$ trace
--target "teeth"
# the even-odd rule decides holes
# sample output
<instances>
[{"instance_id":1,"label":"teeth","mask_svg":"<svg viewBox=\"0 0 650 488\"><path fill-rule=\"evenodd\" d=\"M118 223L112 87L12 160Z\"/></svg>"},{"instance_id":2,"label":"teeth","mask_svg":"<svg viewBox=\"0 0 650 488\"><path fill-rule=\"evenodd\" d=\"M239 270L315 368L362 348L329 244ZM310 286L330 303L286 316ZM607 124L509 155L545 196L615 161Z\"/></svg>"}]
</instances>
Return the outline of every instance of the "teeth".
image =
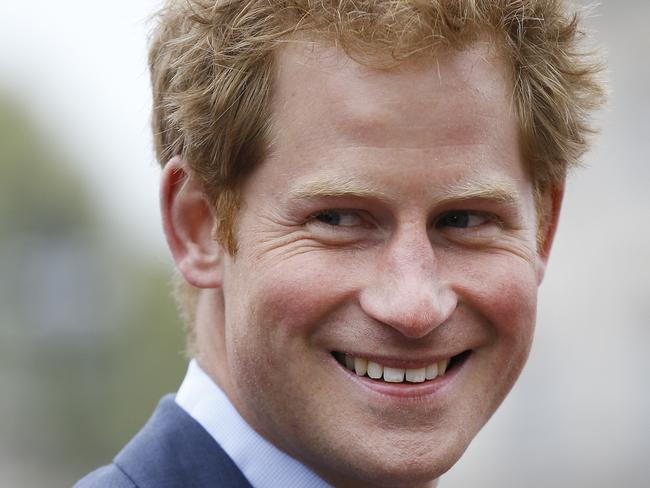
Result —
<instances>
[{"instance_id":1,"label":"teeth","mask_svg":"<svg viewBox=\"0 0 650 488\"><path fill-rule=\"evenodd\" d=\"M405 369L388 367L384 366L383 369L383 373L384 381L396 383L400 383L404 381Z\"/></svg>"},{"instance_id":2,"label":"teeth","mask_svg":"<svg viewBox=\"0 0 650 488\"><path fill-rule=\"evenodd\" d=\"M445 360L438 361L438 374L440 375L444 375L448 366L449 362L449 359L443 359Z\"/></svg>"},{"instance_id":3,"label":"teeth","mask_svg":"<svg viewBox=\"0 0 650 488\"><path fill-rule=\"evenodd\" d=\"M367 373L370 378L375 379L379 379L382 377L384 368L380 364L370 361L368 361L367 366Z\"/></svg>"},{"instance_id":4,"label":"teeth","mask_svg":"<svg viewBox=\"0 0 650 488\"><path fill-rule=\"evenodd\" d=\"M345 363L347 368L351 370L354 370L355 368L355 358L347 354L345 356Z\"/></svg>"},{"instance_id":5,"label":"teeth","mask_svg":"<svg viewBox=\"0 0 650 488\"><path fill-rule=\"evenodd\" d=\"M362 376L364 376L367 372L368 366L368 362L366 359L360 358L354 358L354 369L357 375Z\"/></svg>"},{"instance_id":6,"label":"teeth","mask_svg":"<svg viewBox=\"0 0 650 488\"><path fill-rule=\"evenodd\" d=\"M426 380L430 380L435 379L438 375L438 365L439 364L435 363L434 364L427 366L425 370L425 376Z\"/></svg>"},{"instance_id":7,"label":"teeth","mask_svg":"<svg viewBox=\"0 0 650 488\"><path fill-rule=\"evenodd\" d=\"M423 368L407 369L384 366L378 363L362 358L354 357L345 353L344 358L345 367L350 370L355 372L358 376L369 376L370 378L378 380L383 378L383 381L393 383L401 383L405 381L412 383L420 383L434 379L445 374L449 364L449 358L440 360Z\"/></svg>"},{"instance_id":8,"label":"teeth","mask_svg":"<svg viewBox=\"0 0 650 488\"><path fill-rule=\"evenodd\" d=\"M424 382L426 378L426 368L421 368L417 369L407 369L405 374L407 382L417 383Z\"/></svg>"}]
</instances>

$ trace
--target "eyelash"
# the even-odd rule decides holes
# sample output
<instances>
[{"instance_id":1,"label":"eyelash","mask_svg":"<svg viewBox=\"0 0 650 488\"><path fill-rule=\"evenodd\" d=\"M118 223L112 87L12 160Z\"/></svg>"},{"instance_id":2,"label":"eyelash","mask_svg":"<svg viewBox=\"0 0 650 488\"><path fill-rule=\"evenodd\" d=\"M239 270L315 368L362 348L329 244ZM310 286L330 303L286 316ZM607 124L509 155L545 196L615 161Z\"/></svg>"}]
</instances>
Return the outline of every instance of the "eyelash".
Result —
<instances>
[{"instance_id":1,"label":"eyelash","mask_svg":"<svg viewBox=\"0 0 650 488\"><path fill-rule=\"evenodd\" d=\"M503 221L497 216L493 214L468 210L452 210L443 213L434 221L434 228L439 229L444 227L464 229L480 227L488 223L492 223L501 226L503 225ZM356 227L361 224L365 221L358 211L352 210L348 210L328 209L323 211L316 212L309 217L308 221L315 221L323 225L333 227ZM351 216L356 216L359 222L358 225L340 225L340 219L343 216ZM467 223L464 225L453 225L448 221L447 225L443 224L443 220L452 217ZM476 217L484 219L484 221L476 225L467 225L469 220ZM326 217L330 219L338 217L338 223L327 222L321 217Z\"/></svg>"},{"instance_id":2,"label":"eyelash","mask_svg":"<svg viewBox=\"0 0 650 488\"><path fill-rule=\"evenodd\" d=\"M355 225L341 225L340 221L342 217L351 215L356 217L361 224L363 220L360 216L358 212L352 211L340 210L336 210L332 209L318 212L314 214L310 217L310 220L315 220L325 225L328 225L334 227L352 227ZM336 224L329 222L325 222L326 219L334 220L338 220ZM327 217L325 219L321 217Z\"/></svg>"},{"instance_id":3,"label":"eyelash","mask_svg":"<svg viewBox=\"0 0 650 488\"><path fill-rule=\"evenodd\" d=\"M495 224L499 226L503 226L503 221L498 216L489 213L467 210L453 210L444 213L436 219L434 226L438 229L443 227L460 228L475 228L480 227L486 224ZM443 220L451 217L463 219L468 221L473 218L479 218L484 220L481 223L474 225L459 226L453 225L443 225ZM451 222L447 223L451 224Z\"/></svg>"}]
</instances>

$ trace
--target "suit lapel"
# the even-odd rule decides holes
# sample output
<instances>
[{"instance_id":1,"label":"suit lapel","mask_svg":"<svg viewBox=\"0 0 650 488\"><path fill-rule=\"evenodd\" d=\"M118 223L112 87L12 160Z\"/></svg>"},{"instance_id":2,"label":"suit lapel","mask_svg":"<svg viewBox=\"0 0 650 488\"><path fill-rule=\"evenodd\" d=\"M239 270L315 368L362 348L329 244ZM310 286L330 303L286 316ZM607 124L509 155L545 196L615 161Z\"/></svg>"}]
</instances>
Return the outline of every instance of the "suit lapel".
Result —
<instances>
[{"instance_id":1,"label":"suit lapel","mask_svg":"<svg viewBox=\"0 0 650 488\"><path fill-rule=\"evenodd\" d=\"M167 395L161 401L150 420L136 436L117 456L114 461L133 481L140 488L197 488L208 487L253 488L222 448L200 425L175 403L172 395Z\"/></svg>"}]
</instances>

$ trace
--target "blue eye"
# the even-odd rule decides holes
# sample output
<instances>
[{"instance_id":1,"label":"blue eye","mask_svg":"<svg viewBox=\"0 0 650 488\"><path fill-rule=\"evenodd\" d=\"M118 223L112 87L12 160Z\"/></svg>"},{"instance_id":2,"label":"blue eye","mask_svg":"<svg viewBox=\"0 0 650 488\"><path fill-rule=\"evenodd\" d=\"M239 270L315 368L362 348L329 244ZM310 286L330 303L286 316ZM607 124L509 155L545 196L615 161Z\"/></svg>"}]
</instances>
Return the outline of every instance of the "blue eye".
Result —
<instances>
[{"instance_id":1,"label":"blue eye","mask_svg":"<svg viewBox=\"0 0 650 488\"><path fill-rule=\"evenodd\" d=\"M319 221L326 224L335 226L340 225L341 216L338 212L330 211L325 211L315 215L314 218Z\"/></svg>"},{"instance_id":2,"label":"blue eye","mask_svg":"<svg viewBox=\"0 0 650 488\"><path fill-rule=\"evenodd\" d=\"M313 219L323 223L324 224L332 226L351 227L359 226L363 224L363 221L361 217L357 212L351 211L346 211L326 210L313 215Z\"/></svg>"},{"instance_id":3,"label":"blue eye","mask_svg":"<svg viewBox=\"0 0 650 488\"><path fill-rule=\"evenodd\" d=\"M475 227L483 224L490 219L484 215L462 210L460 211L452 211L445 214L435 223L436 228L450 227L459 228L466 228Z\"/></svg>"}]
</instances>

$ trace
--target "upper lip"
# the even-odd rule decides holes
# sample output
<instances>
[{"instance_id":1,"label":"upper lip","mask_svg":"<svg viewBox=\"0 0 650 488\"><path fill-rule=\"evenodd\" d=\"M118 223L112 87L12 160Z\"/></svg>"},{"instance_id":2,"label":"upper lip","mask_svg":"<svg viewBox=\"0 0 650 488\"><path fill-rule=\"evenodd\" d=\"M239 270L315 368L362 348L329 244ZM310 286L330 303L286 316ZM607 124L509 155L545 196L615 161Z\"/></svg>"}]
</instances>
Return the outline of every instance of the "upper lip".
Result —
<instances>
[{"instance_id":1,"label":"upper lip","mask_svg":"<svg viewBox=\"0 0 650 488\"><path fill-rule=\"evenodd\" d=\"M339 353L346 354L355 358L361 358L369 360L385 366L404 369L416 369L423 368L442 360L449 359L468 350L466 349L451 353L439 353L428 355L425 357L411 358L412 354L407 351L402 354L381 355L370 353L347 351L336 351Z\"/></svg>"}]
</instances>

